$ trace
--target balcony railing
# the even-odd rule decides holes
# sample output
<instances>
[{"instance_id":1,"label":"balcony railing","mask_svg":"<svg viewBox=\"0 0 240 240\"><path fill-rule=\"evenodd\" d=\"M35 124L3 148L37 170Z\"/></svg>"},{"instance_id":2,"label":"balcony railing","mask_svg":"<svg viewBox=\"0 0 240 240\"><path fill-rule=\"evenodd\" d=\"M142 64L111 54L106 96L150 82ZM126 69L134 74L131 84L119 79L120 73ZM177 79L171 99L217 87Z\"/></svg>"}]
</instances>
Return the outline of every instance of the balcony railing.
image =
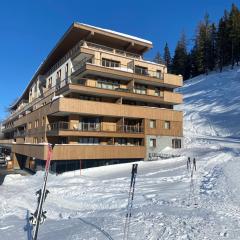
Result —
<instances>
[{"instance_id":1,"label":"balcony railing","mask_svg":"<svg viewBox=\"0 0 240 240\"><path fill-rule=\"evenodd\" d=\"M103 123L97 123L83 122L78 124L74 124L71 126L69 122L65 122L61 121L60 122L56 122L48 124L48 131L57 131L61 130L78 131L88 131L107 132L112 132L131 133L143 133L143 128L142 126L128 125L119 125L112 123L107 123L106 125Z\"/></svg>"},{"instance_id":2,"label":"balcony railing","mask_svg":"<svg viewBox=\"0 0 240 240\"><path fill-rule=\"evenodd\" d=\"M26 135L26 131L24 130L19 130L21 131L14 132L14 138L19 137L25 137Z\"/></svg>"},{"instance_id":3,"label":"balcony railing","mask_svg":"<svg viewBox=\"0 0 240 240\"><path fill-rule=\"evenodd\" d=\"M129 64L125 65L120 62L116 64L115 60L113 65L109 64L107 65L105 60L93 58L87 58L87 57L83 59L80 62L73 66L72 71L72 73L79 71L83 71L86 65L89 64L108 68L130 73L144 76L153 77L162 80L164 79L164 75L162 72L155 70L157 71L153 71L143 67L135 66L133 65L133 61L130 61Z\"/></svg>"}]
</instances>

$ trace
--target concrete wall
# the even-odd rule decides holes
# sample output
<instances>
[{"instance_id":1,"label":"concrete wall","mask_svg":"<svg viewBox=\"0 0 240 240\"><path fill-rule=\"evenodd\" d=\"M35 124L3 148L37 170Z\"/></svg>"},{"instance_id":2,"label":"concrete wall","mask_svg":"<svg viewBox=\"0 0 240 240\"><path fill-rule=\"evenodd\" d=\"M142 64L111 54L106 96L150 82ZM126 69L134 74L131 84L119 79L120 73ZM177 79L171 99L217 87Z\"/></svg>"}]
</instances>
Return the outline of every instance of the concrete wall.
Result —
<instances>
[{"instance_id":1,"label":"concrete wall","mask_svg":"<svg viewBox=\"0 0 240 240\"><path fill-rule=\"evenodd\" d=\"M149 159L149 155L153 153L159 154L164 148L168 147L172 147L172 139L181 139L181 144L183 147L183 138L181 137L162 136L151 135L147 135L146 138L146 159L144 160L148 160ZM156 147L151 147L149 146L150 140L151 139L156 139Z\"/></svg>"}]
</instances>

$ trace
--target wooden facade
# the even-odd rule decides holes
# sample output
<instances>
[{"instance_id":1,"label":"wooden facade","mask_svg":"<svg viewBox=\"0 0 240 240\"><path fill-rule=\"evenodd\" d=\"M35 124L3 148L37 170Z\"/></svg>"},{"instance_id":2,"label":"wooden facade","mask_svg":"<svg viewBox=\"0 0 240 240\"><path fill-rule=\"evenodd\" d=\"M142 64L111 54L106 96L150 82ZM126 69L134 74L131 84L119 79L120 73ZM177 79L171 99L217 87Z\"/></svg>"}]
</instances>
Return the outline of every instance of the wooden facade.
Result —
<instances>
[{"instance_id":1,"label":"wooden facade","mask_svg":"<svg viewBox=\"0 0 240 240\"><path fill-rule=\"evenodd\" d=\"M148 159L148 136L161 136L181 139L183 135L183 116L182 112L174 110L174 105L183 103L182 95L173 90L182 86L182 77L168 73L166 66L143 60L143 53L152 47L151 42L83 24L74 23L68 30L48 56L29 83L19 100L12 107L12 113L4 122L4 139L0 141L0 145L10 147L15 164L19 165L19 159L23 159L28 166L34 166L34 159L45 160L47 155L47 143L57 144L54 149L53 160L70 160L127 159L131 160L138 159Z\"/></svg>"}]
</instances>

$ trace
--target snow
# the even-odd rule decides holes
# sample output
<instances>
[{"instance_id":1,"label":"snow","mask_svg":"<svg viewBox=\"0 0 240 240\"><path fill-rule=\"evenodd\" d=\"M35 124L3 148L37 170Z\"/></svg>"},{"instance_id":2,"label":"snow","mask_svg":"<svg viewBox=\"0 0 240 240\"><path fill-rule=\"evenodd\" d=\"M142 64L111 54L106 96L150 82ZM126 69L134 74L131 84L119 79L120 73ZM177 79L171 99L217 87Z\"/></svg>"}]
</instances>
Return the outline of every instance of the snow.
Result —
<instances>
[{"instance_id":1,"label":"snow","mask_svg":"<svg viewBox=\"0 0 240 240\"><path fill-rule=\"evenodd\" d=\"M139 41L149 44L153 45L152 44L152 42L148 40L143 39L141 38L126 34L111 30L98 27L83 23L76 23L78 24L92 28L103 31L118 35L124 37Z\"/></svg>"},{"instance_id":2,"label":"snow","mask_svg":"<svg viewBox=\"0 0 240 240\"><path fill-rule=\"evenodd\" d=\"M240 239L240 213L239 209L240 195L240 180L239 176L240 168L240 140L239 136L240 130L239 120L240 112L239 104L240 68L232 70L228 68L222 73L213 72L207 76L202 75L188 81L180 91L184 94L184 104L178 108L184 110L184 124L185 148L177 150L165 149L164 153L178 154L182 156L175 158L149 162L139 162L138 172L129 239L144 240L203 240ZM50 192L44 206L48 218L44 224L40 226L39 239L66 239L70 240L85 239L89 240L122 239L130 179L131 163L126 164L106 166L82 170L81 177L79 171L65 173L57 176L53 175L49 176L48 188ZM33 176L8 175L0 189L0 238L4 240L11 239L28 239L26 218L29 211L33 212L36 208L36 198L35 193L41 185L43 178L43 173L39 172ZM197 158L197 170L191 182L189 173L186 168L186 160L188 156Z\"/></svg>"}]
</instances>

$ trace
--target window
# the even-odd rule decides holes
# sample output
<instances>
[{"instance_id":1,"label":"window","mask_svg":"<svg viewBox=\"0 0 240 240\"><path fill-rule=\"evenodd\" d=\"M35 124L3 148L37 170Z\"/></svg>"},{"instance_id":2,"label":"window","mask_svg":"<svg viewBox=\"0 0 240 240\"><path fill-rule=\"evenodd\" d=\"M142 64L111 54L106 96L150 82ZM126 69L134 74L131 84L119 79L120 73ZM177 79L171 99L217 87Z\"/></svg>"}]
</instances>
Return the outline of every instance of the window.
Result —
<instances>
[{"instance_id":1,"label":"window","mask_svg":"<svg viewBox=\"0 0 240 240\"><path fill-rule=\"evenodd\" d=\"M157 70L156 73L156 77L160 79L162 78L162 71L161 70Z\"/></svg>"},{"instance_id":2,"label":"window","mask_svg":"<svg viewBox=\"0 0 240 240\"><path fill-rule=\"evenodd\" d=\"M32 129L32 122L29 122L28 127L28 129Z\"/></svg>"},{"instance_id":3,"label":"window","mask_svg":"<svg viewBox=\"0 0 240 240\"><path fill-rule=\"evenodd\" d=\"M150 120L149 123L149 127L152 128L156 128L156 120Z\"/></svg>"},{"instance_id":4,"label":"window","mask_svg":"<svg viewBox=\"0 0 240 240\"><path fill-rule=\"evenodd\" d=\"M34 126L36 127L34 128L38 128L39 126L39 120L35 120Z\"/></svg>"},{"instance_id":5,"label":"window","mask_svg":"<svg viewBox=\"0 0 240 240\"><path fill-rule=\"evenodd\" d=\"M146 87L143 85L136 84L134 88L134 93L141 94L146 94Z\"/></svg>"},{"instance_id":6,"label":"window","mask_svg":"<svg viewBox=\"0 0 240 240\"><path fill-rule=\"evenodd\" d=\"M45 117L42 117L42 126L46 125L45 124Z\"/></svg>"},{"instance_id":7,"label":"window","mask_svg":"<svg viewBox=\"0 0 240 240\"><path fill-rule=\"evenodd\" d=\"M157 96L163 97L163 91L161 89L157 88L153 89L155 90L154 95Z\"/></svg>"},{"instance_id":8,"label":"window","mask_svg":"<svg viewBox=\"0 0 240 240\"><path fill-rule=\"evenodd\" d=\"M127 143L127 139L123 138L117 138L115 142L116 145L126 145Z\"/></svg>"},{"instance_id":9,"label":"window","mask_svg":"<svg viewBox=\"0 0 240 240\"><path fill-rule=\"evenodd\" d=\"M65 70L66 78L68 76L69 66L68 62L65 66Z\"/></svg>"},{"instance_id":10,"label":"window","mask_svg":"<svg viewBox=\"0 0 240 240\"><path fill-rule=\"evenodd\" d=\"M52 78L51 76L48 80L48 88L51 88L52 86Z\"/></svg>"},{"instance_id":11,"label":"window","mask_svg":"<svg viewBox=\"0 0 240 240\"><path fill-rule=\"evenodd\" d=\"M34 144L38 143L38 138L36 137L33 138L33 142Z\"/></svg>"},{"instance_id":12,"label":"window","mask_svg":"<svg viewBox=\"0 0 240 240\"><path fill-rule=\"evenodd\" d=\"M57 71L57 79L60 78L61 78L61 69Z\"/></svg>"},{"instance_id":13,"label":"window","mask_svg":"<svg viewBox=\"0 0 240 240\"><path fill-rule=\"evenodd\" d=\"M80 144L86 145L84 144L89 145L98 145L100 141L99 142L99 138L93 137L88 137L90 138L86 137L80 137L78 143L79 141L79 145Z\"/></svg>"},{"instance_id":14,"label":"window","mask_svg":"<svg viewBox=\"0 0 240 240\"><path fill-rule=\"evenodd\" d=\"M137 74L144 75L148 75L148 69L145 67L137 66L136 64L135 69L135 73Z\"/></svg>"},{"instance_id":15,"label":"window","mask_svg":"<svg viewBox=\"0 0 240 240\"><path fill-rule=\"evenodd\" d=\"M181 148L181 139L172 139L172 148Z\"/></svg>"},{"instance_id":16,"label":"window","mask_svg":"<svg viewBox=\"0 0 240 240\"><path fill-rule=\"evenodd\" d=\"M164 129L170 129L170 121L165 121L164 124Z\"/></svg>"},{"instance_id":17,"label":"window","mask_svg":"<svg viewBox=\"0 0 240 240\"><path fill-rule=\"evenodd\" d=\"M102 60L102 66L109 67L117 68L120 67L120 62L118 61L108 59L104 58Z\"/></svg>"},{"instance_id":18,"label":"window","mask_svg":"<svg viewBox=\"0 0 240 240\"><path fill-rule=\"evenodd\" d=\"M155 149L156 145L156 139L151 138L149 141L149 147L154 147Z\"/></svg>"},{"instance_id":19,"label":"window","mask_svg":"<svg viewBox=\"0 0 240 240\"><path fill-rule=\"evenodd\" d=\"M120 87L120 85L118 81L104 80L98 80L97 85L98 88L109 89L113 90Z\"/></svg>"},{"instance_id":20,"label":"window","mask_svg":"<svg viewBox=\"0 0 240 240\"><path fill-rule=\"evenodd\" d=\"M37 83L35 83L34 87L34 91L36 94L37 90Z\"/></svg>"}]
</instances>

